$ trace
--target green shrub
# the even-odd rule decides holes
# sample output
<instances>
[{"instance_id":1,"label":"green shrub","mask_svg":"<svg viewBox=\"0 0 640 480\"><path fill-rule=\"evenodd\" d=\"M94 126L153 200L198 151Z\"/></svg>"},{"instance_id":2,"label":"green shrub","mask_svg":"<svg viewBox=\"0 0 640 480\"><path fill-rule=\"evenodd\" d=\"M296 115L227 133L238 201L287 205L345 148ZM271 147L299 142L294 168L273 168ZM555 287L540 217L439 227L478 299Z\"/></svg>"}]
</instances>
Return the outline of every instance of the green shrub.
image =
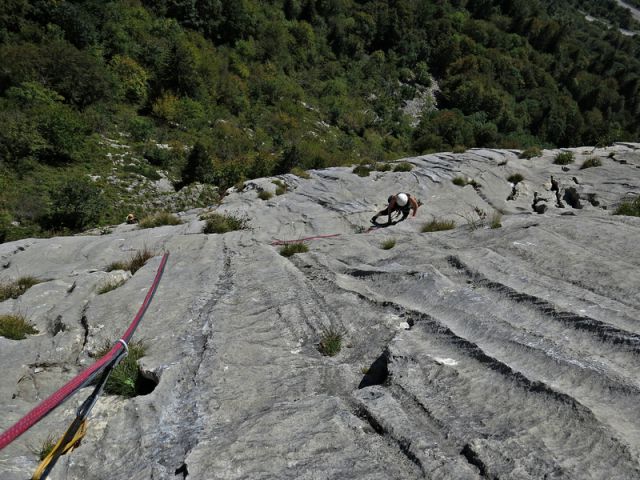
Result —
<instances>
[{"instance_id":1,"label":"green shrub","mask_svg":"<svg viewBox=\"0 0 640 480\"><path fill-rule=\"evenodd\" d=\"M396 240L394 239L387 239L381 244L381 248L385 250L388 250L393 248L396 244Z\"/></svg>"},{"instance_id":2,"label":"green shrub","mask_svg":"<svg viewBox=\"0 0 640 480\"><path fill-rule=\"evenodd\" d=\"M574 156L573 152L568 151L566 152L562 152L556 155L553 163L559 165L567 165L574 162Z\"/></svg>"},{"instance_id":3,"label":"green shrub","mask_svg":"<svg viewBox=\"0 0 640 480\"><path fill-rule=\"evenodd\" d=\"M30 288L35 285L42 282L40 280L32 276L23 276L14 281L0 283L0 302L1 302L10 298L16 299Z\"/></svg>"},{"instance_id":4,"label":"green shrub","mask_svg":"<svg viewBox=\"0 0 640 480\"><path fill-rule=\"evenodd\" d=\"M99 286L97 292L100 295L116 289L125 283L127 279L121 278L111 279L106 281Z\"/></svg>"},{"instance_id":5,"label":"green shrub","mask_svg":"<svg viewBox=\"0 0 640 480\"><path fill-rule=\"evenodd\" d=\"M466 148L464 145L455 145L452 150L452 153L458 154L463 153L465 153L467 149Z\"/></svg>"},{"instance_id":6,"label":"green shrub","mask_svg":"<svg viewBox=\"0 0 640 480\"><path fill-rule=\"evenodd\" d=\"M529 159L542 156L542 152L540 148L533 146L535 147L530 147L521 152L518 158Z\"/></svg>"},{"instance_id":7,"label":"green shrub","mask_svg":"<svg viewBox=\"0 0 640 480\"><path fill-rule=\"evenodd\" d=\"M258 192L258 198L265 201L271 199L273 196L274 195L270 192L266 190L262 190Z\"/></svg>"},{"instance_id":8,"label":"green shrub","mask_svg":"<svg viewBox=\"0 0 640 480\"><path fill-rule=\"evenodd\" d=\"M276 185L276 195L281 195L286 193L288 189L286 184L280 180L278 179L277 179L272 181L273 184Z\"/></svg>"},{"instance_id":9,"label":"green shrub","mask_svg":"<svg viewBox=\"0 0 640 480\"><path fill-rule=\"evenodd\" d=\"M310 174L301 168L299 167L295 167L291 169L290 173L294 175L304 179L308 179L310 178Z\"/></svg>"},{"instance_id":10,"label":"green shrub","mask_svg":"<svg viewBox=\"0 0 640 480\"><path fill-rule=\"evenodd\" d=\"M375 170L378 171L384 172L389 171L392 169L392 165L388 163L382 162L380 162L375 164Z\"/></svg>"},{"instance_id":11,"label":"green shrub","mask_svg":"<svg viewBox=\"0 0 640 480\"><path fill-rule=\"evenodd\" d=\"M414 167L413 164L406 162L403 162L396 164L393 169L393 172L407 172L411 171Z\"/></svg>"},{"instance_id":12,"label":"green shrub","mask_svg":"<svg viewBox=\"0 0 640 480\"><path fill-rule=\"evenodd\" d=\"M468 183L467 179L463 177L460 176L453 178L452 183L455 185L462 187L466 186Z\"/></svg>"},{"instance_id":13,"label":"green shrub","mask_svg":"<svg viewBox=\"0 0 640 480\"><path fill-rule=\"evenodd\" d=\"M208 234L216 233L217 234L226 233L232 231L246 229L248 228L248 220L244 218L241 218L228 214L211 213L200 218L207 221L203 229L203 233Z\"/></svg>"},{"instance_id":14,"label":"green shrub","mask_svg":"<svg viewBox=\"0 0 640 480\"><path fill-rule=\"evenodd\" d=\"M358 165L351 171L355 174L361 177L368 177L370 173L373 170L367 165Z\"/></svg>"},{"instance_id":15,"label":"green shrub","mask_svg":"<svg viewBox=\"0 0 640 480\"><path fill-rule=\"evenodd\" d=\"M434 232L455 229L455 222L452 220L444 220L434 219L423 226L421 230L423 233L430 232Z\"/></svg>"},{"instance_id":16,"label":"green shrub","mask_svg":"<svg viewBox=\"0 0 640 480\"><path fill-rule=\"evenodd\" d=\"M67 180L60 188L53 190L51 194L52 204L52 210L43 221L43 228L57 230L66 228L72 231L79 231L94 226L98 223L107 203L105 202L100 188L90 180L84 177Z\"/></svg>"},{"instance_id":17,"label":"green shrub","mask_svg":"<svg viewBox=\"0 0 640 480\"><path fill-rule=\"evenodd\" d=\"M580 169L584 169L589 168L602 166L602 161L597 157L591 157L586 160L585 160L580 168Z\"/></svg>"},{"instance_id":18,"label":"green shrub","mask_svg":"<svg viewBox=\"0 0 640 480\"><path fill-rule=\"evenodd\" d=\"M130 343L128 347L129 353L118 365L111 373L105 385L104 391L109 394L122 396L129 398L139 395L139 384L142 377L137 361L145 355L146 351L146 347L141 341ZM100 358L109 352L113 346L106 343L95 355L96 358Z\"/></svg>"},{"instance_id":19,"label":"green shrub","mask_svg":"<svg viewBox=\"0 0 640 480\"><path fill-rule=\"evenodd\" d=\"M331 327L322 331L318 349L323 355L328 356L335 356L340 352L342 344L343 334L340 330Z\"/></svg>"},{"instance_id":20,"label":"green shrub","mask_svg":"<svg viewBox=\"0 0 640 480\"><path fill-rule=\"evenodd\" d=\"M167 212L159 212L145 217L141 219L138 225L140 229L153 228L166 225L178 225L183 223L177 216L171 213Z\"/></svg>"},{"instance_id":21,"label":"green shrub","mask_svg":"<svg viewBox=\"0 0 640 480\"><path fill-rule=\"evenodd\" d=\"M616 209L614 212L615 215L619 215L632 216L640 217L640 195L633 200L622 202Z\"/></svg>"},{"instance_id":22,"label":"green shrub","mask_svg":"<svg viewBox=\"0 0 640 480\"><path fill-rule=\"evenodd\" d=\"M128 260L114 262L107 266L108 267L104 270L108 272L118 270L130 271L132 275L145 265L147 260L155 256L155 253L145 247L141 250L136 251Z\"/></svg>"},{"instance_id":23,"label":"green shrub","mask_svg":"<svg viewBox=\"0 0 640 480\"><path fill-rule=\"evenodd\" d=\"M295 254L308 252L308 247L305 243L301 242L290 243L285 245L280 248L280 254L285 257L290 257Z\"/></svg>"},{"instance_id":24,"label":"green shrub","mask_svg":"<svg viewBox=\"0 0 640 480\"><path fill-rule=\"evenodd\" d=\"M140 175L145 177L153 181L158 180L162 178L160 174L152 167L147 165L141 164L128 164L123 167L123 171Z\"/></svg>"},{"instance_id":25,"label":"green shrub","mask_svg":"<svg viewBox=\"0 0 640 480\"><path fill-rule=\"evenodd\" d=\"M23 315L19 314L2 314L0 317L0 336L15 340L22 340L26 338L26 335L36 334L40 332L30 323L29 323Z\"/></svg>"},{"instance_id":26,"label":"green shrub","mask_svg":"<svg viewBox=\"0 0 640 480\"><path fill-rule=\"evenodd\" d=\"M506 179L511 183L516 184L523 181L524 179L523 175L519 173L516 173L511 175Z\"/></svg>"}]
</instances>

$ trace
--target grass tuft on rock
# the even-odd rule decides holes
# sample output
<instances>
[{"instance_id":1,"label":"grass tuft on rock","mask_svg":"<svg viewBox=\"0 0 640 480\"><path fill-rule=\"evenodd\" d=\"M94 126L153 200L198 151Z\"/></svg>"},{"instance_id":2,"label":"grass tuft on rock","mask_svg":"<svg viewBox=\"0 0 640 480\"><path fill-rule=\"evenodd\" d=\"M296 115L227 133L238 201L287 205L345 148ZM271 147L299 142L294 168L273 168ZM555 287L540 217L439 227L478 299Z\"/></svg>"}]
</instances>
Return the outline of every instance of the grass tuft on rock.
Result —
<instances>
[{"instance_id":1,"label":"grass tuft on rock","mask_svg":"<svg viewBox=\"0 0 640 480\"><path fill-rule=\"evenodd\" d=\"M388 239L384 241L383 241L381 245L381 248L385 250L389 250L393 248L396 244L396 240L394 239Z\"/></svg>"},{"instance_id":2,"label":"grass tuft on rock","mask_svg":"<svg viewBox=\"0 0 640 480\"><path fill-rule=\"evenodd\" d=\"M310 178L310 174L306 171L299 167L293 167L295 168L291 169L290 173L294 175L304 179L308 179Z\"/></svg>"},{"instance_id":3,"label":"grass tuft on rock","mask_svg":"<svg viewBox=\"0 0 640 480\"><path fill-rule=\"evenodd\" d=\"M410 163L406 162L403 162L396 164L393 169L393 172L410 172L414 167L414 165Z\"/></svg>"},{"instance_id":4,"label":"grass tuft on rock","mask_svg":"<svg viewBox=\"0 0 640 480\"><path fill-rule=\"evenodd\" d=\"M276 189L275 194L279 196L280 195L287 193L287 186L285 183L278 179L272 181L273 184L276 185Z\"/></svg>"},{"instance_id":5,"label":"grass tuft on rock","mask_svg":"<svg viewBox=\"0 0 640 480\"><path fill-rule=\"evenodd\" d=\"M183 223L177 216L171 213L167 212L157 212L157 213L147 216L140 220L138 226L142 229L153 228L161 226L170 225L178 225Z\"/></svg>"},{"instance_id":6,"label":"grass tuft on rock","mask_svg":"<svg viewBox=\"0 0 640 480\"><path fill-rule=\"evenodd\" d=\"M372 170L370 166L366 165L358 165L351 171L355 174L361 177L368 177L370 174Z\"/></svg>"},{"instance_id":7,"label":"grass tuft on rock","mask_svg":"<svg viewBox=\"0 0 640 480\"><path fill-rule=\"evenodd\" d=\"M523 181L524 180L524 176L523 175L519 173L516 173L511 175L506 179L511 183L516 184Z\"/></svg>"},{"instance_id":8,"label":"grass tuft on rock","mask_svg":"<svg viewBox=\"0 0 640 480\"><path fill-rule=\"evenodd\" d=\"M238 230L248 229L248 221L247 219L228 214L211 213L203 217L200 218L207 221L203 229L203 233L208 234L220 234Z\"/></svg>"},{"instance_id":9,"label":"grass tuft on rock","mask_svg":"<svg viewBox=\"0 0 640 480\"><path fill-rule=\"evenodd\" d=\"M614 215L620 215L640 217L640 195L633 200L622 202L616 209L614 212Z\"/></svg>"},{"instance_id":10,"label":"grass tuft on rock","mask_svg":"<svg viewBox=\"0 0 640 480\"><path fill-rule=\"evenodd\" d=\"M519 158L524 159L529 159L542 156L542 152L540 148L536 146L534 146L526 149L520 153Z\"/></svg>"},{"instance_id":11,"label":"grass tuft on rock","mask_svg":"<svg viewBox=\"0 0 640 480\"><path fill-rule=\"evenodd\" d=\"M502 221L502 214L499 212L495 212L492 217L490 223L490 228L493 229L501 228L502 226L501 219Z\"/></svg>"},{"instance_id":12,"label":"grass tuft on rock","mask_svg":"<svg viewBox=\"0 0 640 480\"><path fill-rule=\"evenodd\" d=\"M141 378L141 372L137 362L146 354L146 346L140 341L129 343L129 353L118 365L112 372L107 381L104 390L107 394L118 395L129 398L139 395L138 388ZM114 345L106 344L96 354L96 358L100 358L109 352Z\"/></svg>"},{"instance_id":13,"label":"grass tuft on rock","mask_svg":"<svg viewBox=\"0 0 640 480\"><path fill-rule=\"evenodd\" d=\"M39 447L31 446L30 449L34 455L36 455L39 461L44 460L54 448L58 441L58 438L53 434L49 434L42 442Z\"/></svg>"},{"instance_id":14,"label":"grass tuft on rock","mask_svg":"<svg viewBox=\"0 0 640 480\"><path fill-rule=\"evenodd\" d=\"M443 220L435 219L423 225L421 231L424 233L441 231L450 230L455 228L455 222L452 220Z\"/></svg>"},{"instance_id":15,"label":"grass tuft on rock","mask_svg":"<svg viewBox=\"0 0 640 480\"><path fill-rule=\"evenodd\" d=\"M155 256L155 252L152 251L145 247L141 250L136 251L128 260L114 262L108 265L105 271L110 272L110 271L119 270L130 271L132 275L141 268L142 268L149 259Z\"/></svg>"},{"instance_id":16,"label":"grass tuft on rock","mask_svg":"<svg viewBox=\"0 0 640 480\"><path fill-rule=\"evenodd\" d=\"M467 179L465 177L459 176L452 179L452 183L457 186L463 187L467 185L468 183Z\"/></svg>"},{"instance_id":17,"label":"grass tuft on rock","mask_svg":"<svg viewBox=\"0 0 640 480\"><path fill-rule=\"evenodd\" d=\"M580 168L581 170L589 168L602 166L602 162L600 158L596 157L591 157L586 160L583 163Z\"/></svg>"},{"instance_id":18,"label":"grass tuft on rock","mask_svg":"<svg viewBox=\"0 0 640 480\"><path fill-rule=\"evenodd\" d=\"M322 331L318 349L323 355L332 357L336 355L340 352L342 345L343 334L340 330L330 327Z\"/></svg>"},{"instance_id":19,"label":"grass tuft on rock","mask_svg":"<svg viewBox=\"0 0 640 480\"><path fill-rule=\"evenodd\" d=\"M117 278L115 279L111 279L106 281L99 286L97 292L99 295L104 294L116 289L125 283L127 279L121 278Z\"/></svg>"},{"instance_id":20,"label":"grass tuft on rock","mask_svg":"<svg viewBox=\"0 0 640 480\"><path fill-rule=\"evenodd\" d=\"M29 323L23 315L19 314L2 314L0 317L0 336L15 340L22 340L26 338L26 335L30 335L40 333L33 325Z\"/></svg>"},{"instance_id":21,"label":"grass tuft on rock","mask_svg":"<svg viewBox=\"0 0 640 480\"><path fill-rule=\"evenodd\" d=\"M258 198L260 198L262 200L266 201L272 198L274 194L266 190L262 190L258 192Z\"/></svg>"},{"instance_id":22,"label":"grass tuft on rock","mask_svg":"<svg viewBox=\"0 0 640 480\"><path fill-rule=\"evenodd\" d=\"M573 152L567 151L566 152L562 152L557 154L554 159L554 164L559 165L566 165L570 164L574 162L574 156Z\"/></svg>"},{"instance_id":23,"label":"grass tuft on rock","mask_svg":"<svg viewBox=\"0 0 640 480\"><path fill-rule=\"evenodd\" d=\"M285 257L290 257L295 254L300 253L305 253L309 251L308 247L305 243L301 242L296 242L294 243L290 243L281 247L279 254Z\"/></svg>"},{"instance_id":24,"label":"grass tuft on rock","mask_svg":"<svg viewBox=\"0 0 640 480\"><path fill-rule=\"evenodd\" d=\"M10 298L15 299L20 296L33 286L41 282L42 281L32 276L24 276L13 281L0 283L0 302L1 302Z\"/></svg>"}]
</instances>

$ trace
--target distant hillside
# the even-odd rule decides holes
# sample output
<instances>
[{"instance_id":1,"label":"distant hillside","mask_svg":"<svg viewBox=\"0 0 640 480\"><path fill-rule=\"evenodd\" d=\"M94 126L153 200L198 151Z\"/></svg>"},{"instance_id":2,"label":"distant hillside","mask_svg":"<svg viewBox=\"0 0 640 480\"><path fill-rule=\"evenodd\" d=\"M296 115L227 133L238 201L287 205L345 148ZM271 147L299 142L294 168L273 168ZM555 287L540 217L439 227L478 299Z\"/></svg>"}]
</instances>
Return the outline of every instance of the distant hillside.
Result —
<instances>
[{"instance_id":1,"label":"distant hillside","mask_svg":"<svg viewBox=\"0 0 640 480\"><path fill-rule=\"evenodd\" d=\"M222 2L213 0L43 1L11 0L0 4L0 212L0 240L68 231L119 221L131 210L140 216L153 210L211 203L214 193L198 191L175 200L173 188L197 181L225 188L243 180L292 170L376 161L418 153L477 146L500 147L603 145L616 140L637 140L640 135L640 39L620 34L619 28L640 30L627 11L611 1L492 0L412 1L295 0ZM607 21L611 27L586 21L584 12Z\"/></svg>"}]
</instances>

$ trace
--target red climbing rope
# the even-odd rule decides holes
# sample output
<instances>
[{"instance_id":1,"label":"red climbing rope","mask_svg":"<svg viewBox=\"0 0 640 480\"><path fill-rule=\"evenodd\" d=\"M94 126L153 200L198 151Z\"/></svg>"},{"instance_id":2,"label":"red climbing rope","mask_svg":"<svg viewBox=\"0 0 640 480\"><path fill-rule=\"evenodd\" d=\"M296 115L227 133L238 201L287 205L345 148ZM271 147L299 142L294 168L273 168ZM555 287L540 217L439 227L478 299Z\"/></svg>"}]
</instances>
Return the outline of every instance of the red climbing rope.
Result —
<instances>
[{"instance_id":1,"label":"red climbing rope","mask_svg":"<svg viewBox=\"0 0 640 480\"><path fill-rule=\"evenodd\" d=\"M66 400L79 389L88 384L107 366L108 366L125 347L119 340L110 351L91 366L78 375L28 413L0 436L0 451L4 448ZM167 251L163 256L157 271L152 285L147 293L143 303L137 313L131 324L121 339L126 343L128 343L145 313L156 291L164 270L169 255Z\"/></svg>"},{"instance_id":2,"label":"red climbing rope","mask_svg":"<svg viewBox=\"0 0 640 480\"><path fill-rule=\"evenodd\" d=\"M321 235L302 238L294 240L284 240L274 239L271 245L282 245L293 244L316 239L330 238L340 236L340 234L330 234L328 235Z\"/></svg>"}]
</instances>

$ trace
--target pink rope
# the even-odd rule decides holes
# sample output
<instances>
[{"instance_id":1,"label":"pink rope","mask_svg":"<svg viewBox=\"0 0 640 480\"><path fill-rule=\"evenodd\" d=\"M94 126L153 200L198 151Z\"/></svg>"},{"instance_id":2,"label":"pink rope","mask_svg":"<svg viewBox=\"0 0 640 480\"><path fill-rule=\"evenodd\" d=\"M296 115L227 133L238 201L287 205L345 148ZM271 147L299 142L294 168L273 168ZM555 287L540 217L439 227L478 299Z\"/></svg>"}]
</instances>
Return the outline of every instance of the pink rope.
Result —
<instances>
[{"instance_id":1,"label":"pink rope","mask_svg":"<svg viewBox=\"0 0 640 480\"><path fill-rule=\"evenodd\" d=\"M106 366L113 360L124 347L122 343L118 341L109 352L62 387L28 413L0 436L0 451L7 446L66 400L77 390L88 383ZM169 255L167 251L163 256L152 284L141 306L131 324L121 339L128 343L145 313L154 295L164 270Z\"/></svg>"}]
</instances>

